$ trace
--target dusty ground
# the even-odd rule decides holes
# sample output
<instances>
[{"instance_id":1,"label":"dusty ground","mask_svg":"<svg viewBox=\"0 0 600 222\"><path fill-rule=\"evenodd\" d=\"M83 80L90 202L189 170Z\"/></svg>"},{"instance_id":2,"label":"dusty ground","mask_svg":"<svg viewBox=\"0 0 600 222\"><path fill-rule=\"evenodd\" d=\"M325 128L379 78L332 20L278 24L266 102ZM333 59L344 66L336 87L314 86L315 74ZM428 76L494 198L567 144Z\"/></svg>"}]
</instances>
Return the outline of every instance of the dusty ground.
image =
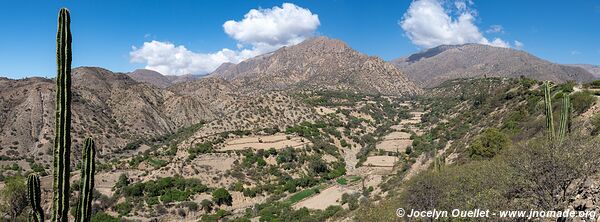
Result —
<instances>
[{"instance_id":1,"label":"dusty ground","mask_svg":"<svg viewBox=\"0 0 600 222\"><path fill-rule=\"evenodd\" d=\"M412 140L402 139L400 140L385 140L376 145L376 149L379 149L384 150L388 152L397 152L401 153L405 152L408 147L412 145Z\"/></svg>"},{"instance_id":2,"label":"dusty ground","mask_svg":"<svg viewBox=\"0 0 600 222\"><path fill-rule=\"evenodd\" d=\"M353 189L339 185L335 185L321 191L318 195L313 196L299 202L293 206L295 209L299 209L303 207L310 209L314 209L323 210L330 206L335 205L340 205L342 195L345 193L353 193L358 191Z\"/></svg>"},{"instance_id":3,"label":"dusty ground","mask_svg":"<svg viewBox=\"0 0 600 222\"><path fill-rule=\"evenodd\" d=\"M243 150L249 148L258 150L259 149L267 149L271 148L280 149L287 147L299 148L311 144L308 140L298 136L290 136L283 134L275 134L277 135L265 136L254 136L232 139L226 141L223 147L219 149L220 151L237 150Z\"/></svg>"},{"instance_id":4,"label":"dusty ground","mask_svg":"<svg viewBox=\"0 0 600 222\"><path fill-rule=\"evenodd\" d=\"M371 156L367 158L367 159L363 164L364 166L381 167L393 167L398 158L394 156Z\"/></svg>"},{"instance_id":5,"label":"dusty ground","mask_svg":"<svg viewBox=\"0 0 600 222\"><path fill-rule=\"evenodd\" d=\"M377 144L376 149L379 149L384 150L390 152L405 152L408 147L412 145L412 140L410 140L410 136L411 136L409 133L396 131L385 136L381 142Z\"/></svg>"},{"instance_id":6,"label":"dusty ground","mask_svg":"<svg viewBox=\"0 0 600 222\"><path fill-rule=\"evenodd\" d=\"M316 109L317 114L321 115L325 115L329 114L334 113L337 111L335 110L327 107L321 106L317 106L319 107L315 107L315 111Z\"/></svg>"}]
</instances>

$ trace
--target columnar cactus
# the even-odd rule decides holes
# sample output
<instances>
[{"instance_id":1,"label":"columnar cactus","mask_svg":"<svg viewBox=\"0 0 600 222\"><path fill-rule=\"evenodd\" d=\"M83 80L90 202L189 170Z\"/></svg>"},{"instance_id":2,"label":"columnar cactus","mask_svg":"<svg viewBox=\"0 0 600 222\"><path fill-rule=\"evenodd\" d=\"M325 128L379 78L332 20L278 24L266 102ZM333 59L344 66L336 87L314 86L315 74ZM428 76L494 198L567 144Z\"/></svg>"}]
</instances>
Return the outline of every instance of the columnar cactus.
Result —
<instances>
[{"instance_id":1,"label":"columnar cactus","mask_svg":"<svg viewBox=\"0 0 600 222\"><path fill-rule=\"evenodd\" d=\"M29 221L34 222L44 222L44 214L43 209L41 205L41 197L40 180L38 174L30 174L28 177L27 183L28 199L32 210L29 216Z\"/></svg>"},{"instance_id":2,"label":"columnar cactus","mask_svg":"<svg viewBox=\"0 0 600 222\"><path fill-rule=\"evenodd\" d=\"M546 124L548 137L550 141L554 141L555 135L553 112L551 98L551 89L549 81L546 81L543 88L544 92L545 113L546 115Z\"/></svg>"},{"instance_id":3,"label":"columnar cactus","mask_svg":"<svg viewBox=\"0 0 600 222\"><path fill-rule=\"evenodd\" d=\"M76 218L76 222L85 222L90 221L91 216L92 212L92 199L94 183L95 163L94 159L95 157L95 144L92 138L86 138L83 153L82 166L81 170L80 191L80 198L78 202Z\"/></svg>"},{"instance_id":4,"label":"columnar cactus","mask_svg":"<svg viewBox=\"0 0 600 222\"><path fill-rule=\"evenodd\" d=\"M553 112L551 98L551 91L548 80L544 84L544 92L546 120L547 124L546 123L548 133L548 137L551 143L555 142L558 138L558 144L562 143L566 137L566 135L569 131L570 122L571 116L571 104L569 94L566 92L563 93L563 105L561 110L559 128L558 135L556 135L554 125Z\"/></svg>"},{"instance_id":5,"label":"columnar cactus","mask_svg":"<svg viewBox=\"0 0 600 222\"><path fill-rule=\"evenodd\" d=\"M570 98L568 94L564 92L563 98L563 102L562 111L560 116L559 135L559 142L561 143L563 142L565 138L567 133L569 132L569 128L571 116L570 114L571 112L571 107Z\"/></svg>"},{"instance_id":6,"label":"columnar cactus","mask_svg":"<svg viewBox=\"0 0 600 222\"><path fill-rule=\"evenodd\" d=\"M59 11L57 38L57 76L56 81L57 85L56 90L56 124L54 146L54 173L53 187L54 191L53 196L53 206L52 221L57 222L68 222L69 194L70 162L70 153L71 139L70 135L71 121L71 65L72 57L71 44L72 40L70 28L70 15L68 10L63 8Z\"/></svg>"}]
</instances>

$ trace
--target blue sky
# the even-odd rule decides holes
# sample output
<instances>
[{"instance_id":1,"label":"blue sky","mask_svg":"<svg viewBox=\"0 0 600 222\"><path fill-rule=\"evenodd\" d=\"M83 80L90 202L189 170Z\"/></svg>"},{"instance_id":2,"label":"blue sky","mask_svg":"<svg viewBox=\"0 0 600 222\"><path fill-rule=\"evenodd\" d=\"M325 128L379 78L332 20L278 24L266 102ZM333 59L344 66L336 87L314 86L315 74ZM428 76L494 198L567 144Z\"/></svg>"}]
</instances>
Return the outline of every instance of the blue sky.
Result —
<instances>
[{"instance_id":1,"label":"blue sky","mask_svg":"<svg viewBox=\"0 0 600 222\"><path fill-rule=\"evenodd\" d=\"M55 44L56 18L59 8L67 7L71 10L74 54L73 66L100 66L114 71L125 72L144 67L153 67L167 74L203 73L212 69L222 61L238 62L256 54L272 50L284 45L292 45L312 35L322 35L343 40L356 50L388 60L403 56L442 43L454 43L475 42L522 49L547 60L560 63L584 63L600 65L600 1L587 0L561 1L519 1L421 0L413 2L407 0L385 1L260 1L160 1L152 0L58 1L2 0L0 4L0 26L3 30L0 36L0 76L15 78L30 76L55 76ZM283 17L290 18L291 24L275 24L266 31L260 22L276 20ZM248 18L244 16L252 9L257 9L260 18ZM230 30L226 32L224 24L230 20ZM436 11L437 6L442 7L443 11ZM293 3L284 7L284 2Z\"/></svg>"}]
</instances>

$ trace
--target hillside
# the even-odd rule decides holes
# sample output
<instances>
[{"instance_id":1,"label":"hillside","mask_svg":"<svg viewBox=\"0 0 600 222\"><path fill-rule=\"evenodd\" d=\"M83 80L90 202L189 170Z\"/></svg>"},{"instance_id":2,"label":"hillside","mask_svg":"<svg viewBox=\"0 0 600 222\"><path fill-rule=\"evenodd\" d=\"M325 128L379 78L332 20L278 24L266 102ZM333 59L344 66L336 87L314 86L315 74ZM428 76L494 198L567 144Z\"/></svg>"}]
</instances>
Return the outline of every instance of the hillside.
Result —
<instances>
[{"instance_id":1,"label":"hillside","mask_svg":"<svg viewBox=\"0 0 600 222\"><path fill-rule=\"evenodd\" d=\"M587 82L595 79L591 74L582 68L555 64L536 57L524 51L477 44L465 44L463 45L443 45L436 47L402 58L396 59L391 62L405 73L409 78L420 86L425 87L434 87L447 80L460 78L483 77L518 77L522 76L538 80L548 80L558 82L563 82L571 80L578 82Z\"/></svg>"},{"instance_id":2,"label":"hillside","mask_svg":"<svg viewBox=\"0 0 600 222\"><path fill-rule=\"evenodd\" d=\"M549 208L589 210L595 211L600 209L597 186L600 182L598 168L586 168L574 176L559 176L555 173L569 171L590 164L598 164L597 158L600 154L596 148L600 137L590 135L588 117L595 112L597 116L599 105L597 97L585 92L575 90L571 84L557 84L552 88L554 115L558 115L561 103L559 98L566 93L571 94L573 109L571 131L564 144L549 144L546 140L547 130L545 125L544 98L542 91L542 82L525 78L497 78L474 78L450 80L428 90L426 94L418 99L423 109L428 110L421 118L421 127L425 129L423 135L414 137L410 153L405 154L410 157L398 164L396 173L380 186L388 195L381 199L365 203L345 217L360 221L385 221L391 217L396 217L395 211L399 206L405 209L439 209L443 210L460 209L514 209ZM410 171L424 162L420 174L414 174ZM565 187L556 182L559 178L571 186ZM411 160L423 155L427 161ZM574 182L580 178L585 178L583 182ZM495 220L503 220L495 216L489 216ZM545 187L544 191L536 190L540 187ZM547 164L558 162L562 164Z\"/></svg>"},{"instance_id":3,"label":"hillside","mask_svg":"<svg viewBox=\"0 0 600 222\"><path fill-rule=\"evenodd\" d=\"M265 90L338 90L372 94L377 94L411 96L422 93L421 89L408 80L406 76L392 65L378 58L365 55L354 50L341 41L324 37L317 37L305 41L297 45L282 48L274 52L243 61L236 65L228 63L224 64L211 74L211 76L221 77L248 91Z\"/></svg>"},{"instance_id":4,"label":"hillside","mask_svg":"<svg viewBox=\"0 0 600 222\"><path fill-rule=\"evenodd\" d=\"M410 203L403 197L405 188L417 193L427 191L410 185L431 173L433 166L445 168L452 178L441 178L435 185L454 186L453 178L465 177L459 172L477 173L468 166L488 163L479 159L505 155L500 150L480 153L473 148L480 138L490 132L515 144L544 135L540 82L524 78L476 78L447 81L414 98L365 94L342 91L239 91L234 84L216 76L175 84L163 89L144 83L135 82L130 77L99 68L84 67L73 70L74 98L74 145L80 145L81 135L94 135L101 151L95 188L98 192L93 208L108 214L134 220L195 221L199 220L236 219L244 220L278 218L285 221L306 220L323 221L328 219L332 221L383 221L400 204ZM4 95L1 105L23 107L35 110L53 110L52 93L54 85L52 80L37 78L22 80L0 80ZM33 171L46 175L51 172L47 156L43 153L32 159L20 154L15 159L5 159L2 163L4 176ZM573 91L574 117L573 128L578 129L587 124L585 120L591 113L582 107L580 94L567 84L555 86L555 90ZM231 195L231 202L217 205L213 193L222 188ZM47 140L40 141L24 136L2 136L40 144L46 149L52 143ZM8 124L26 124L27 119L3 117L3 134ZM26 95L34 97L39 94L45 95L39 107L28 105ZM41 178L44 195L51 193L51 175ZM10 110L7 114L36 117L38 112L17 112ZM583 195L571 203L576 204L595 199ZM42 115L43 122L53 126L53 120ZM594 203L581 209L597 209L599 205ZM52 129L44 125L41 130L51 135ZM17 163L22 169L12 167L10 163ZM21 145L14 150L9 152L21 152ZM72 177L75 181L79 176L76 171ZM212 204L210 209L199 206ZM488 177L475 177L487 181ZM415 201L422 202L417 195Z\"/></svg>"},{"instance_id":5,"label":"hillside","mask_svg":"<svg viewBox=\"0 0 600 222\"><path fill-rule=\"evenodd\" d=\"M584 69L589 72L597 78L600 78L600 66L587 64L571 64L567 66L579 67Z\"/></svg>"},{"instance_id":6,"label":"hillside","mask_svg":"<svg viewBox=\"0 0 600 222\"><path fill-rule=\"evenodd\" d=\"M122 150L126 144L139 137L166 134L179 128L203 121L214 119L218 110L213 108L205 101L189 98L149 85L137 83L126 75L116 74L104 69L91 67L82 67L73 70L73 131L74 144L80 145L86 135L93 135L100 145L102 155L109 155L113 151ZM49 161L49 155L37 155L49 153L53 139L54 123L54 93L55 85L53 80L41 78L30 78L22 80L0 80L0 106L4 110L0 116L0 144L2 155L17 158L35 154L39 158ZM211 98L202 98L207 101Z\"/></svg>"},{"instance_id":7,"label":"hillside","mask_svg":"<svg viewBox=\"0 0 600 222\"><path fill-rule=\"evenodd\" d=\"M190 75L192 74L176 76L170 75L163 75L160 73L152 70L144 69L138 69L132 72L126 74L137 82L146 83L156 86L160 88L165 88L175 84L188 81L192 81L204 77L203 75Z\"/></svg>"}]
</instances>

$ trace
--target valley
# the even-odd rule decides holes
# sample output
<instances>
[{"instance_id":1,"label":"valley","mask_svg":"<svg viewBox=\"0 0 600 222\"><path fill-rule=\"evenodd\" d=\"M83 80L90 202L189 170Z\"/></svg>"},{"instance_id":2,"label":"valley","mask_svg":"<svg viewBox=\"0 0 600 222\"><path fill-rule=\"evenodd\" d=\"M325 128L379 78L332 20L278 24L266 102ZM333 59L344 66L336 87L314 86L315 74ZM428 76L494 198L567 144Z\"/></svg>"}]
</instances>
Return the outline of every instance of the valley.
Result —
<instances>
[{"instance_id":1,"label":"valley","mask_svg":"<svg viewBox=\"0 0 600 222\"><path fill-rule=\"evenodd\" d=\"M236 64L224 64L212 74L204 76L165 77L155 71L137 70L132 73L117 73L98 67L81 67L73 69L73 112L71 170L71 197L80 193L80 164L84 135L92 135L98 149L93 197L94 221L403 221L394 215L396 207L405 206L415 209L446 208L450 206L473 207L464 203L480 202L491 208L539 207L533 188L526 186L548 162L565 164L551 166L553 170L578 173L564 190L552 186L552 192L559 190L568 196L544 206L585 210L600 210L600 204L596 187L600 171L595 166L600 156L600 150L593 148L600 128L599 81L591 81L585 70L537 61L542 72L552 75L533 78L517 74L523 65L507 64L517 68L489 75L490 70L474 69L456 70L423 80L418 72L406 75L425 66L440 67L434 61L439 54L445 58L457 47L484 47L488 55L519 53L484 46L468 45L436 49L411 56L400 64L361 54L339 40L320 37ZM16 80L1 78L0 83L0 164L0 187L11 187L31 172L41 176L42 209L50 213L52 189L52 155L54 140L55 83L53 79L31 78ZM569 135L562 145L544 146L546 109L546 99L551 98L550 110L558 116L565 97L571 98ZM560 149L548 151L546 162L537 162L537 155L548 147ZM562 159L552 153L572 152L575 159ZM549 83L542 80L554 80L547 94L543 91ZM525 168L519 167L521 163L540 164ZM565 75L571 69L579 75ZM487 62L474 67L488 67ZM469 73L457 77L456 72ZM532 151L529 147L543 147Z\"/></svg>"}]
</instances>

